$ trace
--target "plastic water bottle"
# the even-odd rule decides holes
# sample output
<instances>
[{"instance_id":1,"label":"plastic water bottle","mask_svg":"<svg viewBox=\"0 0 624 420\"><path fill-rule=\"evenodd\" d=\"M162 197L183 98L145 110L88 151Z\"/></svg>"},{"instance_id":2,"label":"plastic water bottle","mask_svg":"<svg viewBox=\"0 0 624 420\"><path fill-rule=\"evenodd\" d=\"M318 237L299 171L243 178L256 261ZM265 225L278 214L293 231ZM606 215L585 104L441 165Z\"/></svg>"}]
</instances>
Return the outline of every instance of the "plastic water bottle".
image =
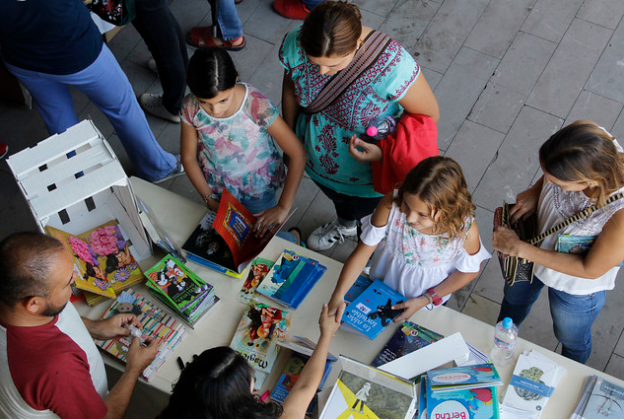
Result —
<instances>
[{"instance_id":1,"label":"plastic water bottle","mask_svg":"<svg viewBox=\"0 0 624 420\"><path fill-rule=\"evenodd\" d=\"M495 329L494 344L491 353L492 359L496 365L504 366L512 361L515 344L518 336L518 327L515 325L510 317L506 317L497 324Z\"/></svg>"},{"instance_id":2,"label":"plastic water bottle","mask_svg":"<svg viewBox=\"0 0 624 420\"><path fill-rule=\"evenodd\" d=\"M396 121L393 117L387 116L379 116L374 119L366 130L366 133L361 134L359 137L363 140L370 143L375 143L380 140L386 138L390 134L396 131L397 125Z\"/></svg>"}]
</instances>

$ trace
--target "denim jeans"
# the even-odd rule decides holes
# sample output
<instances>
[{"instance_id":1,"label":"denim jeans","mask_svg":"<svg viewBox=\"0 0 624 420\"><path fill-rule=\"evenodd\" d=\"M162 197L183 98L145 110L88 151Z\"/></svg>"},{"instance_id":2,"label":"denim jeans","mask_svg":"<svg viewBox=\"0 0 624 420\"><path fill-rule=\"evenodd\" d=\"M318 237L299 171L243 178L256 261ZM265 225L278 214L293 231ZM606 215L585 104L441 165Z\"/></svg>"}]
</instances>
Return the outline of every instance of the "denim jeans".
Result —
<instances>
[{"instance_id":1,"label":"denim jeans","mask_svg":"<svg viewBox=\"0 0 624 420\"><path fill-rule=\"evenodd\" d=\"M553 321L555 337L562 343L562 355L580 363L585 363L591 354L592 344L591 327L604 305L606 292L602 291L587 295L573 295L548 287L548 293L551 316ZM519 327L528 314L533 304L537 299L544 285L535 275L532 283L526 282L517 282L513 286L505 285L504 292L504 297L498 319L498 321L510 316Z\"/></svg>"},{"instance_id":2,"label":"denim jeans","mask_svg":"<svg viewBox=\"0 0 624 420\"><path fill-rule=\"evenodd\" d=\"M242 23L237 13L234 0L208 0L211 6L212 21L213 25L218 22L219 35L223 40L230 41L240 37L243 35ZM215 11L217 12L215 17Z\"/></svg>"},{"instance_id":3,"label":"denim jeans","mask_svg":"<svg viewBox=\"0 0 624 420\"><path fill-rule=\"evenodd\" d=\"M352 227L358 225L360 219L373 213L382 197L367 197L351 196L339 193L325 186L315 182L319 188L334 204L336 211L338 220L340 224L346 227Z\"/></svg>"},{"instance_id":4,"label":"denim jeans","mask_svg":"<svg viewBox=\"0 0 624 420\"><path fill-rule=\"evenodd\" d=\"M165 152L156 140L139 105L131 85L115 58L106 45L104 45L97 59L91 65L76 73L65 75L56 75L26 70L5 63L8 70L15 75L30 92L50 134L62 133L79 122L69 87L73 86L84 93L109 119L126 151L138 176L149 181L154 181L162 178L172 172L176 166L176 159L171 153Z\"/></svg>"},{"instance_id":5,"label":"denim jeans","mask_svg":"<svg viewBox=\"0 0 624 420\"><path fill-rule=\"evenodd\" d=\"M266 192L260 199L252 200L241 200L241 204L247 208L252 214L256 214L265 210L275 207L276 203L276 196L274 192ZM279 232L275 235L292 243L296 243L295 236L289 232Z\"/></svg>"},{"instance_id":6,"label":"denim jeans","mask_svg":"<svg viewBox=\"0 0 624 420\"><path fill-rule=\"evenodd\" d=\"M185 95L186 85L186 68L189 60L184 36L178 23L169 8L167 0L136 0L136 16L132 23L146 44L156 62L163 91L163 103L166 110L175 115L179 114L182 101Z\"/></svg>"}]
</instances>

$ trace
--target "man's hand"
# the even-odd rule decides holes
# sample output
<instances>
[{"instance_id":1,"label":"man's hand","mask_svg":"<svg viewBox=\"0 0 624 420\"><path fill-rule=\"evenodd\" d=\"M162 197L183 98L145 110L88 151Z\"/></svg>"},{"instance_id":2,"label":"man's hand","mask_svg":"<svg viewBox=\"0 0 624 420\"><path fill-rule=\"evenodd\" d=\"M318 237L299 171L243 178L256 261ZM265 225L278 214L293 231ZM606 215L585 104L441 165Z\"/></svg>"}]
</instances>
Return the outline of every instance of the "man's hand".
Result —
<instances>
[{"instance_id":1,"label":"man's hand","mask_svg":"<svg viewBox=\"0 0 624 420\"><path fill-rule=\"evenodd\" d=\"M125 323L141 329L141 325L136 316L132 314L117 314L109 318L103 320L93 321L82 318L89 332L93 338L101 340L106 340L122 336L126 336L130 335L130 331L124 327Z\"/></svg>"},{"instance_id":2,"label":"man's hand","mask_svg":"<svg viewBox=\"0 0 624 420\"><path fill-rule=\"evenodd\" d=\"M158 341L151 337L143 336L146 346L141 346L139 338L133 337L132 342L126 357L127 365L126 370L140 375L150 364L154 360L158 353Z\"/></svg>"}]
</instances>

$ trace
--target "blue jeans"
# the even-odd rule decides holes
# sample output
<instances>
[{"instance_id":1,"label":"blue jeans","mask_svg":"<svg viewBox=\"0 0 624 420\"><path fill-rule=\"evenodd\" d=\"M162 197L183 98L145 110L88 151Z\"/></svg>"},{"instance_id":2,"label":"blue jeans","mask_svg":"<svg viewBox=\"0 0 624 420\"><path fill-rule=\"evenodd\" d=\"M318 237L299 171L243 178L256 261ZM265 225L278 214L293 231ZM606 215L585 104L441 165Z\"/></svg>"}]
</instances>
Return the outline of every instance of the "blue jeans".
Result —
<instances>
[{"instance_id":1,"label":"blue jeans","mask_svg":"<svg viewBox=\"0 0 624 420\"><path fill-rule=\"evenodd\" d=\"M213 25L218 22L219 35L223 40L230 41L240 37L243 35L242 23L237 13L234 0L208 0L211 6L212 21ZM215 11L217 12L215 17Z\"/></svg>"},{"instance_id":2,"label":"blue jeans","mask_svg":"<svg viewBox=\"0 0 624 420\"><path fill-rule=\"evenodd\" d=\"M276 196L274 192L266 192L260 199L252 200L241 200L241 204L247 208L252 214L256 214L265 210L275 207L276 203ZM295 236L289 232L279 232L275 235L292 243L296 243Z\"/></svg>"},{"instance_id":3,"label":"blue jeans","mask_svg":"<svg viewBox=\"0 0 624 420\"><path fill-rule=\"evenodd\" d=\"M69 88L70 84L84 93L109 119L121 141L136 171L137 175L149 181L155 181L171 173L176 168L176 160L173 155L163 150L156 140L138 103L133 90L125 74L106 45L103 45L102 50L98 57L91 65L76 73L67 75L56 75L26 70L5 63L8 70L15 75L30 92L50 134L62 133L79 121L74 109L73 101Z\"/></svg>"},{"instance_id":4,"label":"blue jeans","mask_svg":"<svg viewBox=\"0 0 624 420\"><path fill-rule=\"evenodd\" d=\"M573 295L548 287L549 306L554 326L555 337L562 343L562 355L580 363L585 363L591 354L592 344L591 327L605 303L605 291L598 292L587 295ZM518 327L527 316L533 304L537 299L544 285L535 275L532 283L526 282L517 282L513 286L505 285L504 292L504 297L498 319L499 321L506 317L511 317Z\"/></svg>"}]
</instances>

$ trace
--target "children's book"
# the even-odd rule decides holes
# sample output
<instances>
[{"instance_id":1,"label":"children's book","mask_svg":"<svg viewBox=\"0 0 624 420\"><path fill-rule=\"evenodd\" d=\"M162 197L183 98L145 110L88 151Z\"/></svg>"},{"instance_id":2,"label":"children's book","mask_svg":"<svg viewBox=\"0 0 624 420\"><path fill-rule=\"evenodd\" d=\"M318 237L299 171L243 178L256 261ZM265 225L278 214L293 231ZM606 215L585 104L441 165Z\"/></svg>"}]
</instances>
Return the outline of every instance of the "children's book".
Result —
<instances>
[{"instance_id":1,"label":"children's book","mask_svg":"<svg viewBox=\"0 0 624 420\"><path fill-rule=\"evenodd\" d=\"M343 323L341 327L344 330L364 335L372 339L376 338L394 319L402 313L402 310L393 310L392 306L404 301L406 298L390 288L380 280L376 280L346 308L342 318Z\"/></svg>"},{"instance_id":2,"label":"children's book","mask_svg":"<svg viewBox=\"0 0 624 420\"><path fill-rule=\"evenodd\" d=\"M344 299L347 305L351 304L362 292L372 284L373 280L363 275L360 275L344 296Z\"/></svg>"},{"instance_id":3,"label":"children's book","mask_svg":"<svg viewBox=\"0 0 624 420\"><path fill-rule=\"evenodd\" d=\"M598 376L593 376L594 380L590 381L587 391L587 397L585 405L577 418L594 419L620 419L624 418L624 387L617 385Z\"/></svg>"},{"instance_id":4,"label":"children's book","mask_svg":"<svg viewBox=\"0 0 624 420\"><path fill-rule=\"evenodd\" d=\"M271 400L283 403L285 399L298 379L300 373L312 354L317 344L306 338L296 336L294 342L277 342L280 347L289 349L292 351L289 359L271 395ZM328 376L331 371L333 363L339 359L329 353L327 359L322 379L318 387L319 391L323 388ZM307 416L311 417L316 406L316 398L310 404L306 412Z\"/></svg>"},{"instance_id":5,"label":"children's book","mask_svg":"<svg viewBox=\"0 0 624 420\"><path fill-rule=\"evenodd\" d=\"M142 325L142 336L149 336L157 340L159 351L155 359L143 372L143 377L148 381L165 362L172 353L174 348L186 337L187 332L184 326L173 317L131 289L121 292L117 298L103 316L102 320L120 313L135 314ZM106 354L116 358L124 363L133 337L129 336L107 340L95 340L96 345Z\"/></svg>"},{"instance_id":6,"label":"children's book","mask_svg":"<svg viewBox=\"0 0 624 420\"><path fill-rule=\"evenodd\" d=\"M286 249L282 253L269 272L256 289L257 292L264 295L289 308L297 309L299 305L327 269L316 260L301 255L294 251Z\"/></svg>"},{"instance_id":7,"label":"children's book","mask_svg":"<svg viewBox=\"0 0 624 420\"><path fill-rule=\"evenodd\" d=\"M241 278L244 270L252 259L256 257L266 246L275 233L267 233L263 239L256 238L253 228L257 220L228 190L224 188L217 214L209 210L183 246L184 250L188 251L187 259L233 277Z\"/></svg>"},{"instance_id":8,"label":"children's book","mask_svg":"<svg viewBox=\"0 0 624 420\"><path fill-rule=\"evenodd\" d=\"M415 415L417 397L415 385L344 356L340 356L340 362L342 370L320 415L321 419L342 419L411 418Z\"/></svg>"},{"instance_id":9,"label":"children's book","mask_svg":"<svg viewBox=\"0 0 624 420\"><path fill-rule=\"evenodd\" d=\"M579 235L559 234L558 237L557 247L557 251L563 253L586 255L589 251L597 238L597 236L587 236ZM624 266L624 262L620 262L619 266Z\"/></svg>"},{"instance_id":10,"label":"children's book","mask_svg":"<svg viewBox=\"0 0 624 420\"><path fill-rule=\"evenodd\" d=\"M192 326L196 325L200 318L204 319L203 315L214 307L219 300L215 295L214 287L204 281L189 269L180 261L172 255L168 254L145 273L148 278L147 284L152 294L176 312L186 322Z\"/></svg>"},{"instance_id":11,"label":"children's book","mask_svg":"<svg viewBox=\"0 0 624 420\"><path fill-rule=\"evenodd\" d=\"M463 366L441 369L431 370L427 372L429 387L436 393L448 392L465 389L469 389L498 386L503 384L497 371L492 363L477 365Z\"/></svg>"},{"instance_id":12,"label":"children's book","mask_svg":"<svg viewBox=\"0 0 624 420\"><path fill-rule=\"evenodd\" d=\"M429 379L424 382L427 389L426 395L427 415L429 419L494 419L500 418L499 410L498 395L496 386L472 389L464 389L454 390L450 392L434 392L431 388Z\"/></svg>"},{"instance_id":13,"label":"children's book","mask_svg":"<svg viewBox=\"0 0 624 420\"><path fill-rule=\"evenodd\" d=\"M257 287L269 272L274 263L274 261L258 257L253 260L252 262L245 281L237 297L237 301L244 304L248 304L256 290Z\"/></svg>"},{"instance_id":14,"label":"children's book","mask_svg":"<svg viewBox=\"0 0 624 420\"><path fill-rule=\"evenodd\" d=\"M142 273L129 248L129 243L125 238L117 221L113 220L81 234L73 235L49 226L45 227L50 235L60 240L73 256L75 270L78 276L75 286L80 289L91 293L85 295L88 304L92 305L108 298L115 298L119 292L141 282L144 278ZM101 300L96 297L102 296Z\"/></svg>"},{"instance_id":15,"label":"children's book","mask_svg":"<svg viewBox=\"0 0 624 420\"><path fill-rule=\"evenodd\" d=\"M280 309L252 300L245 310L231 343L230 347L243 355L253 368L268 374L272 369L278 354L279 347L277 345L277 341L284 341L289 327L291 314L287 311Z\"/></svg>"},{"instance_id":16,"label":"children's book","mask_svg":"<svg viewBox=\"0 0 624 420\"><path fill-rule=\"evenodd\" d=\"M373 366L377 367L417 350L441 339L445 337L442 335L409 321L404 321L384 347L372 362Z\"/></svg>"}]
</instances>

